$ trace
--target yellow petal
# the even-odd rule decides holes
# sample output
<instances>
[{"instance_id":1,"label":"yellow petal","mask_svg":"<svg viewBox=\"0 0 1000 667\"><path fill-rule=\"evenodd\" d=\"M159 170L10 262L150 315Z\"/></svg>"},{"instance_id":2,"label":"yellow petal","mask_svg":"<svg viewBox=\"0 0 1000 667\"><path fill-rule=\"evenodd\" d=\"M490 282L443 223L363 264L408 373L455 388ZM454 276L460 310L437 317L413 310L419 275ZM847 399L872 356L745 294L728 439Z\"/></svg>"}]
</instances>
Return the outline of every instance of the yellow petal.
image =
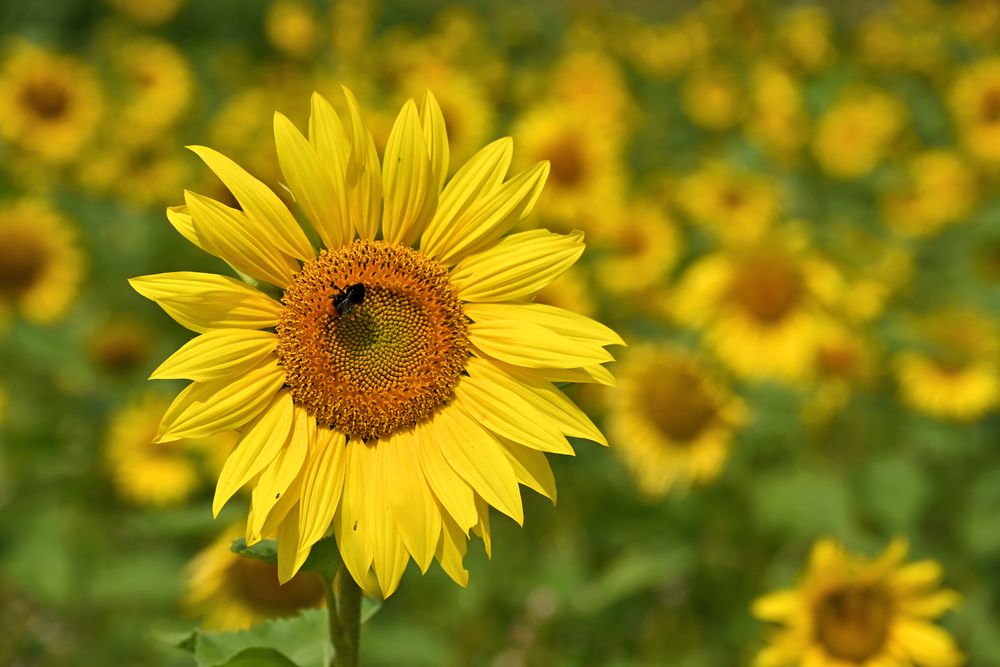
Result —
<instances>
[{"instance_id":1,"label":"yellow petal","mask_svg":"<svg viewBox=\"0 0 1000 667\"><path fill-rule=\"evenodd\" d=\"M248 515L246 540L248 545L261 541L265 537L274 536L277 532L280 525L285 519L293 507L298 507L303 476L301 472L291 483L275 504L268 512L261 526L255 515L255 508L252 503ZM249 530L253 526L260 526L258 532L254 533Z\"/></svg>"},{"instance_id":2,"label":"yellow petal","mask_svg":"<svg viewBox=\"0 0 1000 667\"><path fill-rule=\"evenodd\" d=\"M442 525L441 538L436 553L436 557L442 568L455 582L464 587L468 585L469 573L464 567L463 561L467 550L467 539L461 528L446 514L442 514Z\"/></svg>"},{"instance_id":3,"label":"yellow petal","mask_svg":"<svg viewBox=\"0 0 1000 667\"><path fill-rule=\"evenodd\" d=\"M462 377L455 388L456 400L464 410L486 428L499 435L541 451L573 455L573 449L556 425L545 419L531 403L509 387L509 383L497 383L479 371L482 361L471 359L467 362L476 369L475 373Z\"/></svg>"},{"instance_id":4,"label":"yellow petal","mask_svg":"<svg viewBox=\"0 0 1000 667\"><path fill-rule=\"evenodd\" d=\"M529 322L518 322L511 320L497 320L486 323L472 323L468 329L470 342L478 349L495 358L513 365L531 368L573 368L612 361L613 357L601 346L584 341L560 335L542 326Z\"/></svg>"},{"instance_id":5,"label":"yellow petal","mask_svg":"<svg viewBox=\"0 0 1000 667\"><path fill-rule=\"evenodd\" d=\"M931 665L943 667L956 667L963 663L963 657L950 634L941 628L928 622L904 617L896 620L892 633L892 639L904 647L911 660L920 665Z\"/></svg>"},{"instance_id":6,"label":"yellow petal","mask_svg":"<svg viewBox=\"0 0 1000 667\"><path fill-rule=\"evenodd\" d=\"M490 195L481 199L453 224L447 239L440 251L439 261L448 267L467 256L491 246L519 222L529 215L541 193L549 172L549 162L542 162L512 178Z\"/></svg>"},{"instance_id":7,"label":"yellow petal","mask_svg":"<svg viewBox=\"0 0 1000 667\"><path fill-rule=\"evenodd\" d=\"M243 210L269 242L273 243L279 250L302 261L314 259L314 251L304 233L285 205L268 187L248 173L227 157L209 148L202 146L189 146L222 181L237 200Z\"/></svg>"},{"instance_id":8,"label":"yellow petal","mask_svg":"<svg viewBox=\"0 0 1000 667\"><path fill-rule=\"evenodd\" d=\"M523 524L523 510L517 480L495 437L453 405L439 411L432 422L438 437L438 442L447 462L473 489L489 503L512 518L519 524Z\"/></svg>"},{"instance_id":9,"label":"yellow petal","mask_svg":"<svg viewBox=\"0 0 1000 667\"><path fill-rule=\"evenodd\" d=\"M533 371L546 380L555 383L595 383L613 387L617 387L617 381L608 369L597 363L580 368L558 369L538 369Z\"/></svg>"},{"instance_id":10,"label":"yellow petal","mask_svg":"<svg viewBox=\"0 0 1000 667\"><path fill-rule=\"evenodd\" d=\"M440 447L435 430L426 426L418 426L414 430L415 447L424 476L436 498L456 524L467 534L469 530L478 521L474 502L474 495L471 488L451 467L445 459Z\"/></svg>"},{"instance_id":11,"label":"yellow petal","mask_svg":"<svg viewBox=\"0 0 1000 667\"><path fill-rule=\"evenodd\" d=\"M286 116L276 112L274 116L274 132L279 163L288 185L305 214L327 248L336 248L348 243L354 234L348 207L343 173L331 172L310 144ZM327 161L336 169L340 168L340 163L334 158Z\"/></svg>"},{"instance_id":12,"label":"yellow petal","mask_svg":"<svg viewBox=\"0 0 1000 667\"><path fill-rule=\"evenodd\" d=\"M906 614L928 618L936 618L959 605L962 600L961 596L952 590L941 590L921 596L914 597L903 596L896 602L900 610Z\"/></svg>"},{"instance_id":13,"label":"yellow petal","mask_svg":"<svg viewBox=\"0 0 1000 667\"><path fill-rule=\"evenodd\" d=\"M417 449L418 444L412 431L404 431L393 435L389 440L380 441L379 447L385 447L383 462L385 478L385 492L388 496L401 539L422 572L426 572L434 556L441 528L441 519L437 504L422 471Z\"/></svg>"},{"instance_id":14,"label":"yellow petal","mask_svg":"<svg viewBox=\"0 0 1000 667\"><path fill-rule=\"evenodd\" d=\"M185 190L185 199L194 223L195 231L207 251L221 258L237 270L259 280L285 288L290 284L299 268L297 261L281 252L259 231L246 214L209 198Z\"/></svg>"},{"instance_id":15,"label":"yellow petal","mask_svg":"<svg viewBox=\"0 0 1000 667\"><path fill-rule=\"evenodd\" d=\"M212 274L192 272L172 272L133 278L128 283L141 295L155 302L178 323L195 332L202 333L215 329L233 328L252 329L264 329L274 327L280 319L282 305L261 292L234 278Z\"/></svg>"},{"instance_id":16,"label":"yellow petal","mask_svg":"<svg viewBox=\"0 0 1000 667\"><path fill-rule=\"evenodd\" d=\"M752 606L752 613L758 619L766 621L779 622L794 618L799 614L802 606L802 597L798 591L789 589L775 592L756 599Z\"/></svg>"},{"instance_id":17,"label":"yellow petal","mask_svg":"<svg viewBox=\"0 0 1000 667\"><path fill-rule=\"evenodd\" d=\"M293 405L290 392L282 391L270 401L270 405L244 433L239 443L227 459L220 473L213 502L213 513L216 517L224 504L243 486L247 483L274 459L286 442L293 424Z\"/></svg>"},{"instance_id":18,"label":"yellow petal","mask_svg":"<svg viewBox=\"0 0 1000 667\"><path fill-rule=\"evenodd\" d=\"M299 549L312 544L322 538L329 529L340 501L344 485L346 462L346 436L341 432L320 427L318 436L310 453L310 457L306 465L301 492L300 508Z\"/></svg>"},{"instance_id":19,"label":"yellow petal","mask_svg":"<svg viewBox=\"0 0 1000 667\"><path fill-rule=\"evenodd\" d=\"M242 375L274 351L277 344L277 336L270 332L245 329L217 329L200 335L189 341L168 358L150 375L150 379L186 379L202 382Z\"/></svg>"},{"instance_id":20,"label":"yellow petal","mask_svg":"<svg viewBox=\"0 0 1000 667\"><path fill-rule=\"evenodd\" d=\"M348 200L351 216L362 239L374 239L377 233L382 210L382 180L378 156L373 137L363 120L355 97L349 89L342 87L350 116L350 150L348 154L345 175L348 191Z\"/></svg>"},{"instance_id":21,"label":"yellow petal","mask_svg":"<svg viewBox=\"0 0 1000 667\"><path fill-rule=\"evenodd\" d=\"M295 406L293 412L294 417L290 434L283 448L259 475L252 492L252 503L255 509L256 521L250 528L253 533L260 532L266 519L280 499L289 489L290 485L301 473L311 438L315 436L315 420L302 408Z\"/></svg>"},{"instance_id":22,"label":"yellow petal","mask_svg":"<svg viewBox=\"0 0 1000 667\"><path fill-rule=\"evenodd\" d=\"M358 584L362 586L367 584L368 573L373 557L373 543L369 536L373 528L374 508L368 505L370 495L368 487L373 484L374 462L371 448L361 440L352 438L347 441L345 456L346 465L343 494L334 519L334 527L340 552L346 567Z\"/></svg>"},{"instance_id":23,"label":"yellow petal","mask_svg":"<svg viewBox=\"0 0 1000 667\"><path fill-rule=\"evenodd\" d=\"M463 301L482 302L515 301L529 299L538 291L554 280L576 262L584 250L583 235L579 231L566 235L554 234L544 230L534 230L510 235L486 251L466 257L451 272L451 279Z\"/></svg>"},{"instance_id":24,"label":"yellow petal","mask_svg":"<svg viewBox=\"0 0 1000 667\"><path fill-rule=\"evenodd\" d=\"M550 423L554 425L565 435L589 439L607 446L607 440L586 414L581 410L564 394L549 382L532 377L530 372L516 374L502 369L492 362L477 358L469 358L466 369L470 375L485 378L516 394L528 402L542 416Z\"/></svg>"},{"instance_id":25,"label":"yellow petal","mask_svg":"<svg viewBox=\"0 0 1000 667\"><path fill-rule=\"evenodd\" d=\"M166 212L168 220L175 229L180 234L191 243L208 253L212 254L212 251L205 247L203 240L199 238L195 230L193 221L186 205L167 207Z\"/></svg>"},{"instance_id":26,"label":"yellow petal","mask_svg":"<svg viewBox=\"0 0 1000 667\"><path fill-rule=\"evenodd\" d=\"M272 359L247 373L236 381L226 380L192 383L179 394L163 416L155 442L167 442L183 438L200 438L224 431L241 427L263 411L285 382L285 371L279 367L277 359Z\"/></svg>"},{"instance_id":27,"label":"yellow petal","mask_svg":"<svg viewBox=\"0 0 1000 667\"><path fill-rule=\"evenodd\" d=\"M409 560L409 556L402 540L391 504L391 492L387 485L386 469L392 452L385 445L387 441L379 441L373 452L375 459L375 484L370 487L372 496L368 504L374 508L373 555L373 566L383 598L389 597L397 588L406 566Z\"/></svg>"},{"instance_id":28,"label":"yellow petal","mask_svg":"<svg viewBox=\"0 0 1000 667\"><path fill-rule=\"evenodd\" d=\"M423 97L420 110L420 119L426 145L430 158L432 179L438 192L443 188L447 175L449 163L449 147L445 121L440 107L436 99L430 91L426 90Z\"/></svg>"},{"instance_id":29,"label":"yellow petal","mask_svg":"<svg viewBox=\"0 0 1000 667\"><path fill-rule=\"evenodd\" d=\"M476 497L476 505L479 516L479 520L477 524L473 529L474 533L482 539L484 546L484 550L488 558L492 558L492 538L490 528L489 505L478 494Z\"/></svg>"},{"instance_id":30,"label":"yellow petal","mask_svg":"<svg viewBox=\"0 0 1000 667\"><path fill-rule=\"evenodd\" d=\"M561 335L588 341L601 346L614 345L625 345L624 340L612 329L592 319L567 310L546 304L536 303L471 303L464 306L465 314L475 322L488 322L498 320L525 322L533 322Z\"/></svg>"},{"instance_id":31,"label":"yellow petal","mask_svg":"<svg viewBox=\"0 0 1000 667\"><path fill-rule=\"evenodd\" d=\"M278 548L277 561L277 571L279 583L284 584L291 580L302 566L309 554L309 549L298 550L297 546L299 542L298 529L298 521L299 507L295 506L291 510L285 520L280 524L277 535Z\"/></svg>"},{"instance_id":32,"label":"yellow petal","mask_svg":"<svg viewBox=\"0 0 1000 667\"><path fill-rule=\"evenodd\" d=\"M442 192L436 213L421 239L420 249L423 254L436 259L444 247L442 243L449 236L455 221L480 199L493 193L501 184L510 164L513 148L513 141L509 136L493 142L482 149L461 167Z\"/></svg>"},{"instance_id":33,"label":"yellow petal","mask_svg":"<svg viewBox=\"0 0 1000 667\"><path fill-rule=\"evenodd\" d=\"M318 93L314 92L311 99L311 112L309 122L309 140L321 162L335 183L344 183L348 154L351 149L346 133L340 119L330 103Z\"/></svg>"},{"instance_id":34,"label":"yellow petal","mask_svg":"<svg viewBox=\"0 0 1000 667\"><path fill-rule=\"evenodd\" d=\"M557 499L557 492L555 479L550 466L543 452L528 448L504 438L499 438L500 442L519 483L550 499L554 505Z\"/></svg>"},{"instance_id":35,"label":"yellow petal","mask_svg":"<svg viewBox=\"0 0 1000 667\"><path fill-rule=\"evenodd\" d=\"M399 113L387 140L383 170L383 181L384 203L382 236L387 242L410 245L421 233L433 214L437 204L438 189L433 179L430 161L419 116L414 101L408 100Z\"/></svg>"}]
</instances>

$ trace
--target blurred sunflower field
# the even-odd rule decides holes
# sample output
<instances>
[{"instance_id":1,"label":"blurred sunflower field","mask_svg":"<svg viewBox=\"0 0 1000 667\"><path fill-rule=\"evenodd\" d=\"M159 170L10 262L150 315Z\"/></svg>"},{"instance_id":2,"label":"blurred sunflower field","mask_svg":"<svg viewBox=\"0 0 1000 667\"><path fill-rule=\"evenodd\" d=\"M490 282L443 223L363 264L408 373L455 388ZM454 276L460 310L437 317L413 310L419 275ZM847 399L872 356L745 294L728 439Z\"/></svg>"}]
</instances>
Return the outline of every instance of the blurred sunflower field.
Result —
<instances>
[{"instance_id":1,"label":"blurred sunflower field","mask_svg":"<svg viewBox=\"0 0 1000 667\"><path fill-rule=\"evenodd\" d=\"M529 174L542 189L514 231L538 239L544 228L584 250L537 279L549 284L521 295L538 313L576 312L607 325L626 342L583 366L511 375L519 392L544 386L577 424L554 434L568 444L549 458L512 442L504 445L506 475L523 486L523 527L452 459L472 504L471 543L446 540L452 506L431 475L422 484L443 543L420 558L400 519L402 565L386 585L380 552L373 555L377 586L355 577L381 603L365 601L359 664L370 666L954 667L1000 665L1000 4L995 0L444 2L440 0L5 0L0 15L0 666L330 665L324 580L307 567L279 575L273 558L239 556L251 493L239 494L213 519L213 492L241 435L231 429L156 442L180 382L146 378L193 335L130 287L127 279L158 272L250 273L193 231L209 209L254 217L247 197L196 144L218 149L270 188L277 206L314 214L287 162L284 116L319 146L317 113L339 114L357 147L369 131L377 157L396 153L405 122L443 118L446 153L421 158L445 180L489 151L507 151L499 173ZM389 215L392 163L383 166ZM283 475L278 462L250 480ZM477 352L504 360L518 350Z\"/></svg>"}]
</instances>

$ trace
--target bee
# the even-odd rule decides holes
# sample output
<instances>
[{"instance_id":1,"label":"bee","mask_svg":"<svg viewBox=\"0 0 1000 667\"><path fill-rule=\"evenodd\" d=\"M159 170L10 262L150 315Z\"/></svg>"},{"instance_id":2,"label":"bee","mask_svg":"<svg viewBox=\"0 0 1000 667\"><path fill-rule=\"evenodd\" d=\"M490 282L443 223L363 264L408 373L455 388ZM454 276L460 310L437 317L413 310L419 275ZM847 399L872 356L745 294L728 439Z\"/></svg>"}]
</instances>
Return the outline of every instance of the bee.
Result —
<instances>
[{"instance_id":1,"label":"bee","mask_svg":"<svg viewBox=\"0 0 1000 667\"><path fill-rule=\"evenodd\" d=\"M362 283L347 285L344 289L334 286L338 293L332 296L333 304L338 316L343 316L352 312L356 306L362 303L365 297L366 289Z\"/></svg>"}]
</instances>

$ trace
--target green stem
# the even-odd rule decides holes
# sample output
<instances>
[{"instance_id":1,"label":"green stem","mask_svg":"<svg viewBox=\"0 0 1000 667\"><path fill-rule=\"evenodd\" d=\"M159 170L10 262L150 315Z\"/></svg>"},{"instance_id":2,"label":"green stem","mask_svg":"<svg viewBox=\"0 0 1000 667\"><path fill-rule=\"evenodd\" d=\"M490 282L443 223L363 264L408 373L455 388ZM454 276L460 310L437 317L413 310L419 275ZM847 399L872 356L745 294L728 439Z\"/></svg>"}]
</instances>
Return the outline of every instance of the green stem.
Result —
<instances>
[{"instance_id":1,"label":"green stem","mask_svg":"<svg viewBox=\"0 0 1000 667\"><path fill-rule=\"evenodd\" d=\"M328 613L328 624L331 642L335 650L334 663L335 667L357 667L360 633L361 591L345 568L341 567L334 578L324 573L322 577L327 601Z\"/></svg>"}]
</instances>

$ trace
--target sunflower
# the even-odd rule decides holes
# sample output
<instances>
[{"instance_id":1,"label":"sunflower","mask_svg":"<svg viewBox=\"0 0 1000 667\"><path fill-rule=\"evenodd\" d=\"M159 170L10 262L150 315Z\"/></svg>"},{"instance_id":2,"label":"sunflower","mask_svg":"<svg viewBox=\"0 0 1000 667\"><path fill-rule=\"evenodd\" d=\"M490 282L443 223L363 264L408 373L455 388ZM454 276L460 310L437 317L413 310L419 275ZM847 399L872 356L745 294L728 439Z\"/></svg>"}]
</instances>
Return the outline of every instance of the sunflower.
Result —
<instances>
[{"instance_id":1,"label":"sunflower","mask_svg":"<svg viewBox=\"0 0 1000 667\"><path fill-rule=\"evenodd\" d=\"M875 373L875 353L866 336L839 322L830 321L822 328L811 370L811 385L803 412L806 421L814 424L823 423L839 413L848 404L855 389L869 384Z\"/></svg>"},{"instance_id":2,"label":"sunflower","mask_svg":"<svg viewBox=\"0 0 1000 667\"><path fill-rule=\"evenodd\" d=\"M133 320L121 318L122 319L106 319L93 328L88 339L88 357L95 366L110 374L117 375L125 375L142 366L150 354L150 343L153 338L152 332L145 326Z\"/></svg>"},{"instance_id":3,"label":"sunflower","mask_svg":"<svg viewBox=\"0 0 1000 667\"><path fill-rule=\"evenodd\" d=\"M793 159L806 143L809 122L798 81L781 65L764 60L754 66L750 80L750 111L746 126L749 139L777 159L787 161Z\"/></svg>"},{"instance_id":4,"label":"sunflower","mask_svg":"<svg viewBox=\"0 0 1000 667\"><path fill-rule=\"evenodd\" d=\"M776 186L764 176L720 162L710 162L694 173L682 180L677 192L678 205L696 223L702 225L726 241L746 241L759 238L772 224L778 216L780 209Z\"/></svg>"},{"instance_id":5,"label":"sunflower","mask_svg":"<svg viewBox=\"0 0 1000 667\"><path fill-rule=\"evenodd\" d=\"M711 254L697 260L685 273L677 287L672 313L679 321L702 330L706 344L729 368L742 377L753 379L773 378L798 381L806 376L815 353L821 329L828 317L828 311L840 295L841 283L839 274L833 266L809 252L802 239L789 235L769 237L758 243Z\"/></svg>"},{"instance_id":6,"label":"sunflower","mask_svg":"<svg viewBox=\"0 0 1000 667\"><path fill-rule=\"evenodd\" d=\"M25 199L0 205L0 322L6 319L11 310L19 310L27 320L37 323L49 323L64 313L76 295L83 271L84 258L78 246L76 230L46 203L37 200Z\"/></svg>"},{"instance_id":7,"label":"sunflower","mask_svg":"<svg viewBox=\"0 0 1000 667\"><path fill-rule=\"evenodd\" d=\"M921 322L924 344L902 352L896 357L895 369L903 401L914 409L935 417L968 421L974 420L1000 406L1000 329L994 320L979 312L968 310L953 310L935 314Z\"/></svg>"},{"instance_id":8,"label":"sunflower","mask_svg":"<svg viewBox=\"0 0 1000 667\"><path fill-rule=\"evenodd\" d=\"M1000 57L995 57L974 63L958 73L950 92L950 100L951 110L966 148L973 156L987 163L1000 163Z\"/></svg>"},{"instance_id":9,"label":"sunflower","mask_svg":"<svg viewBox=\"0 0 1000 667\"><path fill-rule=\"evenodd\" d=\"M835 58L836 50L833 41L833 26L829 13L821 7L815 6L800 6L786 11L781 18L777 34L777 40L783 53L794 63L806 72L817 72L829 66Z\"/></svg>"},{"instance_id":10,"label":"sunflower","mask_svg":"<svg viewBox=\"0 0 1000 667\"><path fill-rule=\"evenodd\" d=\"M961 222L971 211L976 201L978 188L975 174L959 155L951 151L936 149L922 152L910 159L906 166L905 181L884 194L882 203L885 219L893 229L910 236L923 236L933 234L945 226Z\"/></svg>"},{"instance_id":11,"label":"sunflower","mask_svg":"<svg viewBox=\"0 0 1000 667\"><path fill-rule=\"evenodd\" d=\"M184 501L200 488L202 480L199 469L198 452L231 448L234 441L230 434L221 434L199 440L186 440L170 445L153 443L159 423L170 403L158 394L146 393L133 399L130 403L112 416L106 441L105 456L114 486L123 499L133 504L152 507L162 507L176 505Z\"/></svg>"},{"instance_id":12,"label":"sunflower","mask_svg":"<svg viewBox=\"0 0 1000 667\"><path fill-rule=\"evenodd\" d=\"M183 4L185 0L107 0L108 4L134 22L150 26L160 25L170 20L178 11Z\"/></svg>"},{"instance_id":13,"label":"sunflower","mask_svg":"<svg viewBox=\"0 0 1000 667\"><path fill-rule=\"evenodd\" d=\"M731 68L718 64L704 66L690 73L684 81L681 90L681 99L684 112L694 124L709 130L721 131L731 128L740 120L741 100L744 96L737 76Z\"/></svg>"},{"instance_id":14,"label":"sunflower","mask_svg":"<svg viewBox=\"0 0 1000 667\"><path fill-rule=\"evenodd\" d=\"M435 557L452 578L464 586L469 575L462 565L469 530L475 530L490 548L488 507L493 506L520 523L523 519L519 482L554 499L555 488L544 452L572 454L566 435L607 442L590 420L551 382L594 382L606 378L607 345L623 343L611 329L571 312L530 302L534 294L573 264L583 251L582 233L562 235L538 230L507 234L533 207L549 172L545 162L506 179L513 141L501 138L474 155L445 186L449 152L443 117L433 95L405 103L392 129L381 165L352 93L344 89L349 111L346 128L326 99L314 93L307 140L284 115L275 114L275 141L284 179L324 247L317 254L305 232L273 192L223 155L204 147L191 147L232 191L242 211L187 191L186 205L167 212L177 230L201 248L224 259L254 284L214 274L179 272L132 279L132 286L199 335L163 363L150 377L194 379L166 411L157 439L159 443L240 428L243 436L220 473L213 506L216 513L245 484L254 486L245 537L252 544L271 534L277 536L279 579L288 581L332 524L345 565L362 589L387 596L395 590L411 555L424 572ZM269 296L265 282L280 291L280 300Z\"/></svg>"},{"instance_id":15,"label":"sunflower","mask_svg":"<svg viewBox=\"0 0 1000 667\"><path fill-rule=\"evenodd\" d=\"M891 142L900 130L903 123L903 110L898 101L885 93L875 90L864 89L849 94L829 108L818 120L812 142L813 153L821 168L831 176L842 179L858 178L869 174L879 163L887 152Z\"/></svg>"},{"instance_id":16,"label":"sunflower","mask_svg":"<svg viewBox=\"0 0 1000 667\"><path fill-rule=\"evenodd\" d=\"M747 420L747 412L743 402L730 394L724 387L689 351L670 345L648 346L633 348L619 367L619 388L609 400L609 431L617 445L616 450L623 459L642 493L654 499L663 497L675 488L685 492L692 484L708 484L717 477L726 459L733 436Z\"/></svg>"},{"instance_id":17,"label":"sunflower","mask_svg":"<svg viewBox=\"0 0 1000 667\"><path fill-rule=\"evenodd\" d=\"M93 133L101 114L102 104L101 93L94 75L86 65L68 56L61 56L27 43L18 43L6 59L0 72L0 136L28 153L50 163L65 163L77 157L80 149Z\"/></svg>"},{"instance_id":18,"label":"sunflower","mask_svg":"<svg viewBox=\"0 0 1000 667\"><path fill-rule=\"evenodd\" d=\"M905 540L895 539L878 559L869 559L847 552L843 546L831 539L821 539L814 545L806 571L795 589L778 591L757 599L753 605L753 613L758 619L783 626L773 636L768 646L757 654L753 667L790 667L801 665L820 667L901 667L911 665L922 667L956 667L965 661L951 636L932 621L957 605L960 599L954 591L939 588L942 572L938 562L927 560L903 565L909 548Z\"/></svg>"},{"instance_id":19,"label":"sunflower","mask_svg":"<svg viewBox=\"0 0 1000 667\"><path fill-rule=\"evenodd\" d=\"M314 9L311 5L301 0L276 0L268 6L265 18L265 32L270 44L282 54L297 59L305 59L314 54L321 39L321 32L318 18Z\"/></svg>"},{"instance_id":20,"label":"sunflower","mask_svg":"<svg viewBox=\"0 0 1000 667\"><path fill-rule=\"evenodd\" d=\"M202 616L202 626L207 629L221 631L242 630L269 619L293 616L305 608L325 606L326 600L322 580L315 572L298 572L291 580L279 585L276 566L265 562L242 557L230 551L230 544L242 535L241 526L233 525L194 557L186 569L184 608L193 616Z\"/></svg>"},{"instance_id":21,"label":"sunflower","mask_svg":"<svg viewBox=\"0 0 1000 667\"><path fill-rule=\"evenodd\" d=\"M613 295L637 294L665 283L667 277L673 269L681 250L680 234L674 222L668 218L662 208L651 201L639 200L624 209L606 232L609 250L595 265L596 282Z\"/></svg>"}]
</instances>

